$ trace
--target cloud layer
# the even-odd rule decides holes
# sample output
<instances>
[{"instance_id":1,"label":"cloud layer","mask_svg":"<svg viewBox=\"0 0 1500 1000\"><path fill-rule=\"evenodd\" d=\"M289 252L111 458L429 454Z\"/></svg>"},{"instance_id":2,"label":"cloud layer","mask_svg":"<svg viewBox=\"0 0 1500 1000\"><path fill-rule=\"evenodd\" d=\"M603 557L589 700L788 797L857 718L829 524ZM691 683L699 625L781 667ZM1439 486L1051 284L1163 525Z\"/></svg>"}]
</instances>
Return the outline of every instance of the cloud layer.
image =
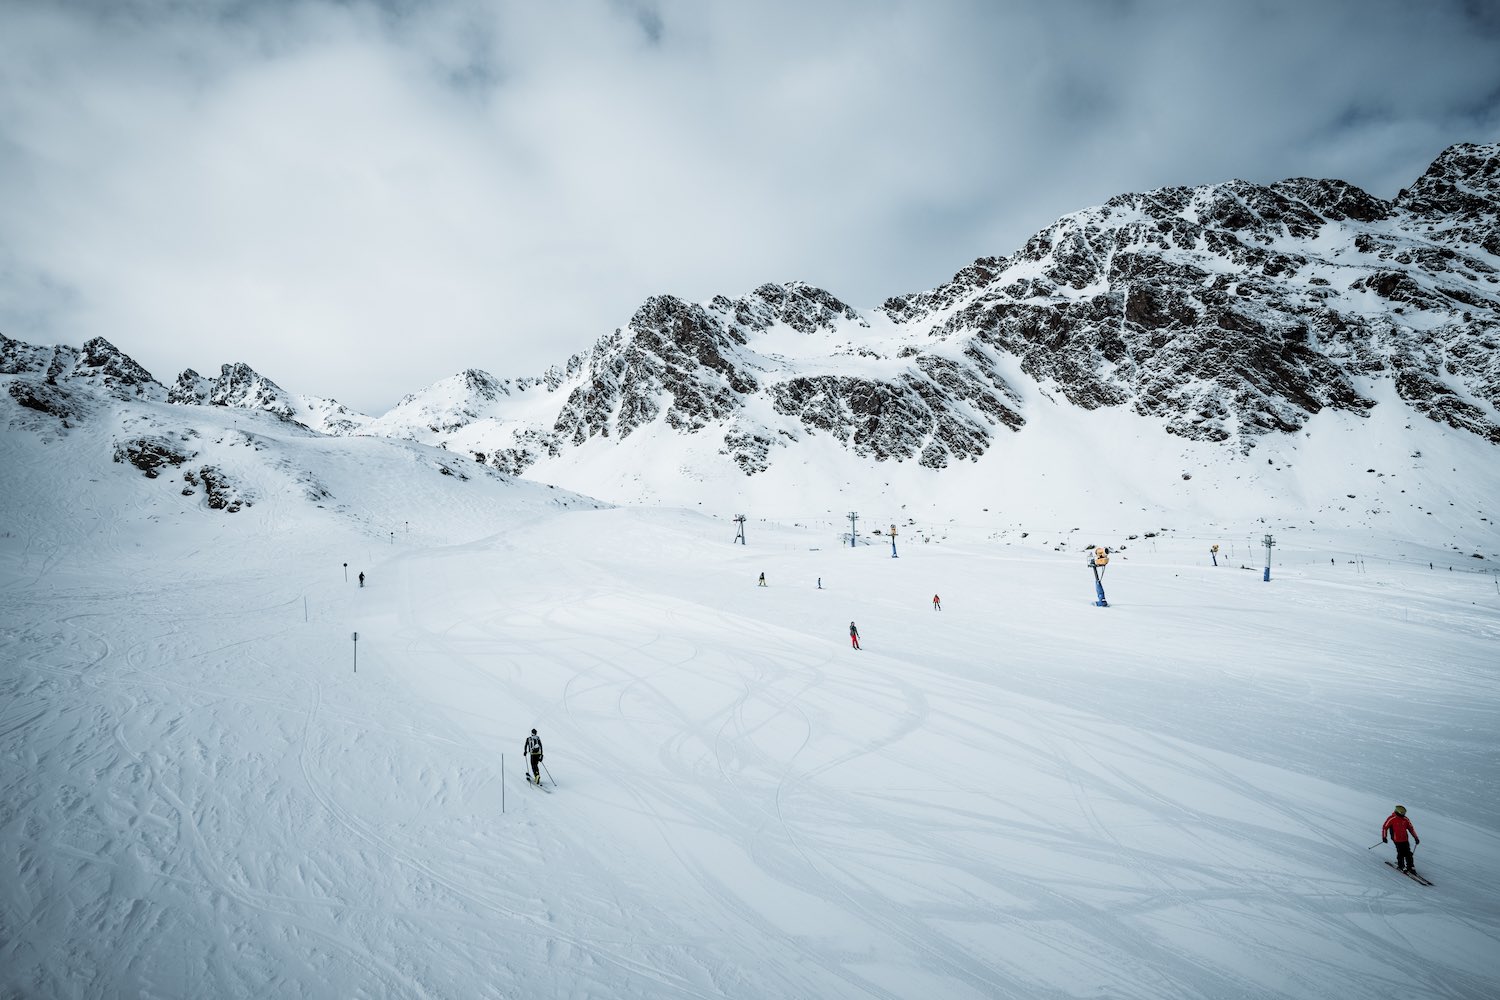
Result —
<instances>
[{"instance_id":1,"label":"cloud layer","mask_svg":"<svg viewBox=\"0 0 1500 1000\"><path fill-rule=\"evenodd\" d=\"M1065 3L903 0L829 2L678 0L238 2L214 5L142 0L105 4L7 3L0 14L0 331L43 343L108 336L162 377L242 359L295 391L326 394L368 411L466 366L506 376L536 373L624 322L647 294L739 294L766 280L807 279L862 307L940 282L977 255L1009 252L1056 217L1124 191L1241 177L1338 176L1389 198L1449 143L1500 139L1500 19L1487 4L1390 0Z\"/></svg>"}]
</instances>

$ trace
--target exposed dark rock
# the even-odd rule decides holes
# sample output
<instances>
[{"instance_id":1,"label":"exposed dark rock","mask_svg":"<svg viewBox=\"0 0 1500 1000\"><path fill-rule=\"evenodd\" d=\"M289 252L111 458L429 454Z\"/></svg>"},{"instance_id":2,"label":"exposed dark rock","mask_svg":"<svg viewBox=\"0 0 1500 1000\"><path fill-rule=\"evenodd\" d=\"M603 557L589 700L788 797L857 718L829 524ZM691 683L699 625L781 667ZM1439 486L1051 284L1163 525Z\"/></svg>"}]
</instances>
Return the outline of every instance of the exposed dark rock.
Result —
<instances>
[{"instance_id":1,"label":"exposed dark rock","mask_svg":"<svg viewBox=\"0 0 1500 1000\"><path fill-rule=\"evenodd\" d=\"M124 399L141 398L162 399L167 391L142 367L102 337L95 337L84 344L71 370L66 377L94 381L112 395Z\"/></svg>"},{"instance_id":2,"label":"exposed dark rock","mask_svg":"<svg viewBox=\"0 0 1500 1000\"><path fill-rule=\"evenodd\" d=\"M1306 204L1312 211L1329 220L1338 221L1349 219L1367 223L1379 221L1389 217L1393 209L1391 204L1341 180L1302 178L1294 178L1272 184L1273 190Z\"/></svg>"},{"instance_id":3,"label":"exposed dark rock","mask_svg":"<svg viewBox=\"0 0 1500 1000\"><path fill-rule=\"evenodd\" d=\"M210 509L237 512L243 507L247 508L253 505L253 497L231 477L216 466L204 465L195 471L190 469L184 473L184 480L193 486L201 486L205 492L205 502Z\"/></svg>"},{"instance_id":4,"label":"exposed dark rock","mask_svg":"<svg viewBox=\"0 0 1500 1000\"><path fill-rule=\"evenodd\" d=\"M289 394L273 381L264 377L243 363L223 364L219 377L212 382L208 401L208 405L265 410L284 420L291 421L296 411Z\"/></svg>"},{"instance_id":5,"label":"exposed dark rock","mask_svg":"<svg viewBox=\"0 0 1500 1000\"><path fill-rule=\"evenodd\" d=\"M713 304L721 310L732 310L738 324L751 330L762 331L779 321L804 334L812 334L821 330L830 329L841 319L864 326L868 324L854 309L825 290L798 281L782 285L763 284L751 295L732 302L720 296Z\"/></svg>"},{"instance_id":6,"label":"exposed dark rock","mask_svg":"<svg viewBox=\"0 0 1500 1000\"><path fill-rule=\"evenodd\" d=\"M53 361L57 348L37 346L14 340L0 333L0 374L24 374L45 372Z\"/></svg>"},{"instance_id":7,"label":"exposed dark rock","mask_svg":"<svg viewBox=\"0 0 1500 1000\"><path fill-rule=\"evenodd\" d=\"M363 432L371 422L369 417L358 413L331 399L294 395L242 363L222 365L217 378L206 378L190 368L183 371L166 397L168 402L179 405L215 406L265 411L286 422L316 433L336 435L350 435ZM445 429L450 431L462 426L462 421L454 421Z\"/></svg>"},{"instance_id":8,"label":"exposed dark rock","mask_svg":"<svg viewBox=\"0 0 1500 1000\"><path fill-rule=\"evenodd\" d=\"M732 429L725 434L725 451L744 472L747 476L769 469L769 456L771 448L777 442L765 435L736 429Z\"/></svg>"},{"instance_id":9,"label":"exposed dark rock","mask_svg":"<svg viewBox=\"0 0 1500 1000\"><path fill-rule=\"evenodd\" d=\"M176 444L161 436L150 435L116 442L112 458L116 462L128 462L143 472L147 478L157 478L163 466L179 466L191 459L195 453L182 451Z\"/></svg>"},{"instance_id":10,"label":"exposed dark rock","mask_svg":"<svg viewBox=\"0 0 1500 1000\"><path fill-rule=\"evenodd\" d=\"M19 405L57 418L65 428L74 427L82 420L86 412L87 404L70 391L49 382L17 381L7 386L7 393Z\"/></svg>"},{"instance_id":11,"label":"exposed dark rock","mask_svg":"<svg viewBox=\"0 0 1500 1000\"><path fill-rule=\"evenodd\" d=\"M205 378L192 369L185 369L178 377L174 385L169 392L168 402L181 405L209 405L215 388L215 382Z\"/></svg>"},{"instance_id":12,"label":"exposed dark rock","mask_svg":"<svg viewBox=\"0 0 1500 1000\"><path fill-rule=\"evenodd\" d=\"M103 338L92 338L79 349L66 346L40 347L22 343L0 335L0 374L41 376L43 380L54 385L70 382L89 383L118 399L163 399L167 392L146 370Z\"/></svg>"}]
</instances>

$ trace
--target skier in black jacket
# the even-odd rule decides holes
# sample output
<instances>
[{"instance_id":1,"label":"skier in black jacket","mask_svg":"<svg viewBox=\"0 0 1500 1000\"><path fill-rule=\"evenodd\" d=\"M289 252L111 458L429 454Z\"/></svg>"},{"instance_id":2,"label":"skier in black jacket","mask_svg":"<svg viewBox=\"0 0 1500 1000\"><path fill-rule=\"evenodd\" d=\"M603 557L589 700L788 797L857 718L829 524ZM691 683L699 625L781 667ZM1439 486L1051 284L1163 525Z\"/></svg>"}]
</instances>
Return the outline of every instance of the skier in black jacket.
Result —
<instances>
[{"instance_id":1,"label":"skier in black jacket","mask_svg":"<svg viewBox=\"0 0 1500 1000\"><path fill-rule=\"evenodd\" d=\"M530 761L531 773L529 779L539 786L541 782L539 768L543 755L543 749L542 742L537 734L537 730L533 728L530 735L526 740L523 747L523 751L528 757Z\"/></svg>"}]
</instances>

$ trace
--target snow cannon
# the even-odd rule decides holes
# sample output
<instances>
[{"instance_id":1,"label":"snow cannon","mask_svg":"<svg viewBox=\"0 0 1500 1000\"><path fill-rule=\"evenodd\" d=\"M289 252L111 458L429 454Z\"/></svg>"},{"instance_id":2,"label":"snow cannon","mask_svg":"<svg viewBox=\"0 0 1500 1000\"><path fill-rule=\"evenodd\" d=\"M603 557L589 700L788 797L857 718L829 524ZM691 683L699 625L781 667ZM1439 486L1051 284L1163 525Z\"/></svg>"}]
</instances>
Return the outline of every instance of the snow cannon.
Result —
<instances>
[{"instance_id":1,"label":"snow cannon","mask_svg":"<svg viewBox=\"0 0 1500 1000\"><path fill-rule=\"evenodd\" d=\"M1108 607L1102 583L1101 575L1109 560L1109 549L1099 545L1088 556L1087 561L1093 573L1097 597L1095 607Z\"/></svg>"},{"instance_id":2,"label":"snow cannon","mask_svg":"<svg viewBox=\"0 0 1500 1000\"><path fill-rule=\"evenodd\" d=\"M1221 547L1217 544L1212 545L1210 550L1211 558L1215 567L1217 566L1217 554L1220 548Z\"/></svg>"}]
</instances>

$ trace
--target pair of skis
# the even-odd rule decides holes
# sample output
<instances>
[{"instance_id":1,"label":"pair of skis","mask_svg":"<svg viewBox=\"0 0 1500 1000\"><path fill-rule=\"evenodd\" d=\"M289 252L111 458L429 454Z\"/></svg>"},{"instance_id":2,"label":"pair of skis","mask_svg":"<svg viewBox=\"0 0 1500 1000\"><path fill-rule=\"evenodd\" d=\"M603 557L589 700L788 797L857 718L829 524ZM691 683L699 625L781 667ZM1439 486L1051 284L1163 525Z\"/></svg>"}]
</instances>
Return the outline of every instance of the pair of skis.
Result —
<instances>
[{"instance_id":1,"label":"pair of skis","mask_svg":"<svg viewBox=\"0 0 1500 1000\"><path fill-rule=\"evenodd\" d=\"M533 775L528 771L523 771L523 775L527 783L542 789L550 794L553 789L544 784L539 776L533 782ZM542 764L542 769L547 772L547 777L551 782L553 787L557 785L544 764Z\"/></svg>"},{"instance_id":2,"label":"pair of skis","mask_svg":"<svg viewBox=\"0 0 1500 1000\"><path fill-rule=\"evenodd\" d=\"M1397 865L1390 861L1383 862L1389 867L1403 874L1422 885L1431 886L1433 883L1413 870L1407 870L1397 867Z\"/></svg>"}]
</instances>

